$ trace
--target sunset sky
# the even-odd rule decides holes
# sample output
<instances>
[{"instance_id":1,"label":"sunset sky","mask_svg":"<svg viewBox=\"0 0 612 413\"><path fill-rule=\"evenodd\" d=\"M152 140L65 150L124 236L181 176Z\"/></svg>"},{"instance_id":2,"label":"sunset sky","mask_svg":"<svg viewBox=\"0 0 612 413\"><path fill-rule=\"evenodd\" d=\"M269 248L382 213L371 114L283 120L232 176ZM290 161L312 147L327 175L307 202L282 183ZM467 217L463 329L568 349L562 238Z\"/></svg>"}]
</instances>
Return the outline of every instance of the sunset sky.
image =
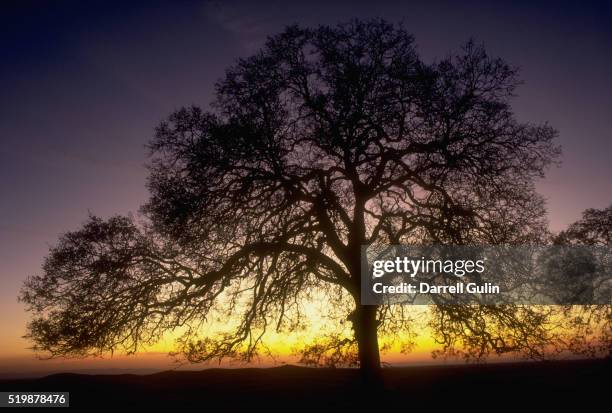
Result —
<instances>
[{"instance_id":1,"label":"sunset sky","mask_svg":"<svg viewBox=\"0 0 612 413\"><path fill-rule=\"evenodd\" d=\"M402 24L414 34L422 57L427 61L442 58L472 37L490 52L521 68L523 83L513 106L520 120L549 123L559 130L563 152L562 164L537 185L546 198L551 228L558 231L579 218L584 208L604 208L612 202L612 78L612 10L604 3L512 2L512 7L490 2L419 2L401 1L353 2L311 1L299 3L218 1L134 2L112 6L110 2L46 1L7 1L0 6L0 373L18 370L26 358L29 370L39 369L22 337L28 316L16 299L24 278L39 271L43 256L61 233L78 227L90 212L102 216L135 213L147 197L144 147L157 123L175 109L193 103L205 106L211 99L214 83L237 57L253 54L270 35L293 23L308 26L337 23L353 18L381 17ZM167 363L168 359L151 355L131 364L122 360L102 365L84 361L70 362L62 367L149 367ZM426 339L411 360L426 360L431 343ZM162 353L171 349L164 343L152 350Z\"/></svg>"}]
</instances>

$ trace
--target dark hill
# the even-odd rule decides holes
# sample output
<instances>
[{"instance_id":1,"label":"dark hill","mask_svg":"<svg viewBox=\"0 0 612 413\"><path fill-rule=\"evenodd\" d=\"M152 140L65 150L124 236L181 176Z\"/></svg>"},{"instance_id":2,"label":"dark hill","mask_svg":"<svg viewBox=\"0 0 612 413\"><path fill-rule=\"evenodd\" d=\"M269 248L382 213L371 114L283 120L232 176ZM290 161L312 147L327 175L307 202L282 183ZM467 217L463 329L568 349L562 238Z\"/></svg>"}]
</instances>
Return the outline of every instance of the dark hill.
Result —
<instances>
[{"instance_id":1,"label":"dark hill","mask_svg":"<svg viewBox=\"0 0 612 413\"><path fill-rule=\"evenodd\" d=\"M437 411L447 407L462 411L505 410L529 411L539 407L543 412L555 408L585 408L598 405L607 410L610 406L611 360L585 360L579 361L392 368L384 369L385 388L378 391L361 385L358 371L350 369L313 369L291 366L266 369L213 369L198 371L170 371L147 375L120 374L112 375L57 374L37 379L0 380L0 391L70 391L71 410L88 411L173 411L179 409L210 411L220 409L224 411L297 410L323 411L334 410L340 412L370 408L372 412L385 411Z\"/></svg>"}]
</instances>

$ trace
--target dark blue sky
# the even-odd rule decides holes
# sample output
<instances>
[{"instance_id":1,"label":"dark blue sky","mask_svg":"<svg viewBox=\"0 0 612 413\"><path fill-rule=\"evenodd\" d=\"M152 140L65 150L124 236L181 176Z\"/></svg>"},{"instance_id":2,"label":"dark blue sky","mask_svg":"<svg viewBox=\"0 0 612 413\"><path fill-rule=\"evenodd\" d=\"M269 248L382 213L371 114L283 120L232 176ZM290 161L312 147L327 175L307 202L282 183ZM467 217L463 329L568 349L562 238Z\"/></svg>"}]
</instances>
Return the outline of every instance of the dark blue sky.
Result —
<instances>
[{"instance_id":1,"label":"dark blue sky","mask_svg":"<svg viewBox=\"0 0 612 413\"><path fill-rule=\"evenodd\" d=\"M159 121L178 107L195 103L205 106L210 100L213 83L236 58L254 52L268 36L293 23L305 25L332 24L352 18L380 17L401 22L414 34L425 61L445 56L471 37L485 45L490 53L520 67L524 84L519 90L514 109L521 120L538 122L547 121L559 130L564 153L562 166L552 170L538 188L547 198L552 228L560 229L578 218L583 208L608 206L612 201L612 13L606 3L574 2L447 2L372 1L366 2L215 1L207 2L89 2L59 1L5 1L0 4L0 221L0 348L18 348L26 317L14 298L24 278L38 269L48 247L60 233L78 227L89 211L103 216L136 211L147 195L144 185L146 152L143 148Z\"/></svg>"}]
</instances>

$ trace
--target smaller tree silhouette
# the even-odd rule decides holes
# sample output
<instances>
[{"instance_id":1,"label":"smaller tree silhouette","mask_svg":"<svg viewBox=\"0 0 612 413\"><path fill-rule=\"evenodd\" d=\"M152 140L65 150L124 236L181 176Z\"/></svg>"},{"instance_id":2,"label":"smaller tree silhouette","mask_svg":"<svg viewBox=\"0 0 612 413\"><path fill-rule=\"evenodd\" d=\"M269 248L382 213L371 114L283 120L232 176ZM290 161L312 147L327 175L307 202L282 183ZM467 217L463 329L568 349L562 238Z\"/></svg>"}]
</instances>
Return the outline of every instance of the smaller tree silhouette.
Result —
<instances>
[{"instance_id":1,"label":"smaller tree silhouette","mask_svg":"<svg viewBox=\"0 0 612 413\"><path fill-rule=\"evenodd\" d=\"M554 243L558 245L585 246L595 247L595 255L591 254L591 265L595 264L598 268L598 272L607 276L601 279L605 282L596 284L597 291L605 297L612 297L612 286L611 282L612 268L612 254L610 248L612 248L612 205L603 209L588 209L584 211L580 220L574 223L555 237ZM612 357L612 303L605 305L564 306L564 318L567 330L571 334L565 338L572 352L583 355ZM593 286L594 280L587 280ZM576 278L580 278L585 274L579 274Z\"/></svg>"}]
</instances>

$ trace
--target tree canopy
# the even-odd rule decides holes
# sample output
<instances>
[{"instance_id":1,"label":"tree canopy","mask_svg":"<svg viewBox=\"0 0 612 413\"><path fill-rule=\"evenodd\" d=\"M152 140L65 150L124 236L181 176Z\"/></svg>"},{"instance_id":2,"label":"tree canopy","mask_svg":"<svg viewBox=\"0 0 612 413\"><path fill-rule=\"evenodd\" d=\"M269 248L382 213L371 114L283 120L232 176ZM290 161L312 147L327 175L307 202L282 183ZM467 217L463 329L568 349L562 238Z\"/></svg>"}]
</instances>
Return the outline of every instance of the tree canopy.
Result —
<instances>
[{"instance_id":1,"label":"tree canopy","mask_svg":"<svg viewBox=\"0 0 612 413\"><path fill-rule=\"evenodd\" d=\"M183 349L191 361L256 354L265 330L296 327L300 320L299 301L315 290L336 309L341 307L353 328L353 335L324 340L305 350L307 360L355 360L364 368L376 369L380 364L377 331L399 331L410 326L404 309L360 305L360 246L374 243L517 244L543 242L547 234L543 200L534 190L534 181L560 153L554 142L557 133L550 125L519 122L512 111L511 99L519 82L517 70L470 41L456 54L429 64L418 56L413 37L403 28L378 19L310 29L293 26L270 38L257 54L237 61L216 85L216 98L208 110L193 106L177 110L158 126L150 145L149 201L144 205L140 222L128 217L92 218L79 230L65 234L46 259L42 273L27 280L21 298L34 314L27 333L38 349L57 355L81 355L124 348L134 351L144 342L156 341L164 331L180 326L189 327ZM531 308L514 306L453 306L432 308L431 327L449 350L459 344L476 355L524 350L536 354L547 344L546 313ZM197 328L221 300L239 321L231 335L196 338Z\"/></svg>"}]
</instances>

